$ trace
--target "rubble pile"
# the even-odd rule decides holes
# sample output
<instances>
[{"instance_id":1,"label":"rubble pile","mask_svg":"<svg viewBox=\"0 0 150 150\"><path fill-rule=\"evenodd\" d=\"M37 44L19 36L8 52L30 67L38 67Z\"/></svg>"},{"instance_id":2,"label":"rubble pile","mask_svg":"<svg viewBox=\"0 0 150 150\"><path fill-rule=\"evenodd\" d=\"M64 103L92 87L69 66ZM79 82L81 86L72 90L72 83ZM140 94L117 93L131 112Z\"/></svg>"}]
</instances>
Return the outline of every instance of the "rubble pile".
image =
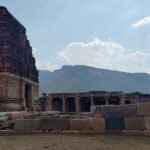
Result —
<instances>
[{"instance_id":1,"label":"rubble pile","mask_svg":"<svg viewBox=\"0 0 150 150\"><path fill-rule=\"evenodd\" d=\"M23 114L24 116L27 112L22 111L20 112L0 112L0 130L3 130L10 129L8 130L12 129L10 130L14 129L14 124L16 119L20 119L23 118Z\"/></svg>"},{"instance_id":2,"label":"rubble pile","mask_svg":"<svg viewBox=\"0 0 150 150\"><path fill-rule=\"evenodd\" d=\"M12 129L13 127L14 122L12 120L12 114L5 112L0 112L0 130L5 129Z\"/></svg>"}]
</instances>

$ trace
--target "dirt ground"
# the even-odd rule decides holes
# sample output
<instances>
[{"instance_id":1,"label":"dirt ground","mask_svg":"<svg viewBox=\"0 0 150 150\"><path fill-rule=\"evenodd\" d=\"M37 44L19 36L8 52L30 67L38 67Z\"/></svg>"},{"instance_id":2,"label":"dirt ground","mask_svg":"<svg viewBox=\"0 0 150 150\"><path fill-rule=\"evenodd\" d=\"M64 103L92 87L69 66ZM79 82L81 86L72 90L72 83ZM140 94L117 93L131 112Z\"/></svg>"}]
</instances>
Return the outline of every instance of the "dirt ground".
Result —
<instances>
[{"instance_id":1,"label":"dirt ground","mask_svg":"<svg viewBox=\"0 0 150 150\"><path fill-rule=\"evenodd\" d=\"M18 135L0 136L0 150L150 150L150 137L136 136L114 135L92 135L84 134L86 135L76 134L36 134L32 135Z\"/></svg>"}]
</instances>

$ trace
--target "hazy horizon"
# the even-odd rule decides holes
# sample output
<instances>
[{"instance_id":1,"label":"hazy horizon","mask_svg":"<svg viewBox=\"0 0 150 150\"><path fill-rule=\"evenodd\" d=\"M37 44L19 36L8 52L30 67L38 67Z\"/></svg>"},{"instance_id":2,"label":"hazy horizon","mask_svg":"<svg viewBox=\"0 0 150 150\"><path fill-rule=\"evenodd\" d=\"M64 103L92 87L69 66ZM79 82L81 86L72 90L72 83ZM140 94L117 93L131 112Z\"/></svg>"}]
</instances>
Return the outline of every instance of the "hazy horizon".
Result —
<instances>
[{"instance_id":1,"label":"hazy horizon","mask_svg":"<svg viewBox=\"0 0 150 150\"><path fill-rule=\"evenodd\" d=\"M125 73L136 74L137 73L138 74L142 73L140 74L146 74L150 75L150 73L142 72L131 72L127 71L129 72L125 71L122 71L110 69L100 68L95 67L91 66L83 65L62 65L61 67L51 71L52 70L44 69L37 69L40 71L48 71L52 72L63 69L63 67L70 66L68 67L72 67L81 66L88 67L96 69L105 70L112 71Z\"/></svg>"}]
</instances>

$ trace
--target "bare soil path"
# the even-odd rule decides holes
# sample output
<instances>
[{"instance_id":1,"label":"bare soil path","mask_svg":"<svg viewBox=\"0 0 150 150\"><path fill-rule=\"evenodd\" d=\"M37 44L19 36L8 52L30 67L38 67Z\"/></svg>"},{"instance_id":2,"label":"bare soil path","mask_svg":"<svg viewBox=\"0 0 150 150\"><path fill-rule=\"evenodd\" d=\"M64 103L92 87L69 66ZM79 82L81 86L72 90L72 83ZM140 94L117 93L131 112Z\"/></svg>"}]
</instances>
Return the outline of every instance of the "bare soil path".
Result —
<instances>
[{"instance_id":1,"label":"bare soil path","mask_svg":"<svg viewBox=\"0 0 150 150\"><path fill-rule=\"evenodd\" d=\"M114 135L105 135L101 134L101 135L75 134L35 134L33 135L18 135L0 136L0 150L150 150L150 137L138 136L134 136Z\"/></svg>"}]
</instances>

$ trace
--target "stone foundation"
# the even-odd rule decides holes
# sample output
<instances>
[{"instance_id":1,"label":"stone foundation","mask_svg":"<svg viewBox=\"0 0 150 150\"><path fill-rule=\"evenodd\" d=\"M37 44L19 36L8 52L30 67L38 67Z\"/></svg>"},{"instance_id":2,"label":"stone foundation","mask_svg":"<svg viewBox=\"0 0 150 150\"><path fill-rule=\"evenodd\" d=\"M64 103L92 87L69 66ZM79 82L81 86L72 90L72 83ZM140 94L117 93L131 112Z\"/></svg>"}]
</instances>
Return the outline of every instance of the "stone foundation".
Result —
<instances>
[{"instance_id":1,"label":"stone foundation","mask_svg":"<svg viewBox=\"0 0 150 150\"><path fill-rule=\"evenodd\" d=\"M144 106L141 104L137 104L133 105L134 104L126 106L125 105L125 109L121 109L124 107L122 106L117 106L121 108L115 109L117 107L112 105L111 106L101 106L103 107L101 110L99 105L98 107L99 109L94 109L97 111L91 111L91 115L87 116L86 115L81 113L80 115L76 116L69 115L65 115L61 113L51 113L49 112L38 115L34 117L31 114L27 116L31 116L35 119L25 119L21 120L24 122L25 120L25 123L21 123L21 125L17 120L16 123L15 130L18 131L22 132L26 131L26 127L29 132L34 132L35 128L35 126L29 125L28 127L28 124L32 124L32 121L37 123L37 131L48 131L52 133L66 133L64 134L71 133L76 133L99 134L103 133L112 134L116 134L137 135L143 135L150 136L150 116L138 116L140 110L138 108ZM113 115L109 115L102 117L100 116L98 119L98 113L103 114L107 110L109 110L109 107ZM122 113L117 110L123 111L121 110L128 110L126 114ZM137 108L136 112L136 116L134 112L133 114L132 108ZM121 116L118 116L117 112L121 114ZM24 127L21 128L20 125ZM96 115L96 119L95 117L94 115ZM107 109L103 108L106 107ZM29 117L24 117L27 118Z\"/></svg>"}]
</instances>

